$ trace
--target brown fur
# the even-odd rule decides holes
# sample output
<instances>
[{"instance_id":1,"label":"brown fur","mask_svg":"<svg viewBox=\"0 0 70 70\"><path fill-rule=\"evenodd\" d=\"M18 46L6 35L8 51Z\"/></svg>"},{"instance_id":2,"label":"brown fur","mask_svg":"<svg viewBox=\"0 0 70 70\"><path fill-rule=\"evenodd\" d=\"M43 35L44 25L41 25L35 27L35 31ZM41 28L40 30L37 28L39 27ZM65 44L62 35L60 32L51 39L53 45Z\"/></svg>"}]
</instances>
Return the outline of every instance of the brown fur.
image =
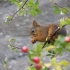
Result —
<instances>
[{"instance_id":1,"label":"brown fur","mask_svg":"<svg viewBox=\"0 0 70 70\"><path fill-rule=\"evenodd\" d=\"M32 39L31 42L34 43L37 41L41 42L45 42L47 37L48 40L49 39L53 33L58 27L60 25L56 24L50 24L46 26L39 25L34 19L33 24L32 28L31 26L30 34ZM52 41L56 41L55 40L58 36L59 35L67 36L66 35L66 29L64 27L60 30L53 36Z\"/></svg>"}]
</instances>

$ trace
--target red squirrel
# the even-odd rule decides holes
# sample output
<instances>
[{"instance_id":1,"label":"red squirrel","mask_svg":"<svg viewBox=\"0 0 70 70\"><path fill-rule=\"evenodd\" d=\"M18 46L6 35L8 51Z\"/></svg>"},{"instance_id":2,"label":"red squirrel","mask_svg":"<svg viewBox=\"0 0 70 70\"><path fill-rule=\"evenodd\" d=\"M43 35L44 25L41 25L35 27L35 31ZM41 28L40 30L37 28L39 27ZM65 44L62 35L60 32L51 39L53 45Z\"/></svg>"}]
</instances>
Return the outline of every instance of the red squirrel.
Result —
<instances>
[{"instance_id":1,"label":"red squirrel","mask_svg":"<svg viewBox=\"0 0 70 70\"><path fill-rule=\"evenodd\" d=\"M39 24L38 24L34 19L33 24L30 30L30 34L32 39L31 42L34 43L37 41L41 42L45 42L47 37L48 40L49 39L51 39L50 38L55 30L59 27L59 24L54 23L43 26ZM56 33L52 38L51 40L54 41L56 40L54 39L57 39L59 34L60 35L66 36L67 33L65 27L63 27L63 28L56 32Z\"/></svg>"}]
</instances>

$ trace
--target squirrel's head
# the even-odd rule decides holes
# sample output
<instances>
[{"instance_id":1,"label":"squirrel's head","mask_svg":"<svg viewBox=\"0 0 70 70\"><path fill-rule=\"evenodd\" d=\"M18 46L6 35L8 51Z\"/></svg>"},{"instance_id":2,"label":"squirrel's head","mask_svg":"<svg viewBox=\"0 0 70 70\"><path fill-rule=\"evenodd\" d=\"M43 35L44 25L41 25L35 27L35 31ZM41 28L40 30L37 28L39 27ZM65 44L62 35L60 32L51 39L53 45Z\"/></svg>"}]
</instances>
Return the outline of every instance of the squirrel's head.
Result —
<instances>
[{"instance_id":1,"label":"squirrel's head","mask_svg":"<svg viewBox=\"0 0 70 70\"><path fill-rule=\"evenodd\" d=\"M46 30L46 28L41 25L39 25L34 19L33 24L31 28L30 33L32 39L32 43L33 43L37 41L41 41L41 42L45 41L47 33Z\"/></svg>"},{"instance_id":2,"label":"squirrel's head","mask_svg":"<svg viewBox=\"0 0 70 70\"><path fill-rule=\"evenodd\" d=\"M38 32L39 31L41 26L34 20L33 23L32 28L31 26L30 34L34 36L36 36Z\"/></svg>"}]
</instances>

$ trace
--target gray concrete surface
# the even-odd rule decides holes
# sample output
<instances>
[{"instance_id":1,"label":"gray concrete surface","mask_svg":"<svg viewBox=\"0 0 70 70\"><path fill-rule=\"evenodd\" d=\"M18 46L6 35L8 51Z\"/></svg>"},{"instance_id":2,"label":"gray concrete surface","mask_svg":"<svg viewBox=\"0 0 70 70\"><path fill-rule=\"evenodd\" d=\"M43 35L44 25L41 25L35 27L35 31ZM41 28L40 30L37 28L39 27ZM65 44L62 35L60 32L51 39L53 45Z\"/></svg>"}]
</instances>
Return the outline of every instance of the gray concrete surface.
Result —
<instances>
[{"instance_id":1,"label":"gray concrete surface","mask_svg":"<svg viewBox=\"0 0 70 70\"><path fill-rule=\"evenodd\" d=\"M30 44L29 47L31 48L33 46L30 41L30 35L29 31L32 24L33 20L35 20L40 23L43 24L47 24L56 22L57 23L59 22L61 18L65 16L66 15L57 15L54 13L53 12L54 9L53 8L54 4L51 3L51 0L40 0L40 6L39 4L41 11L42 9L42 13L35 17L34 17L30 15L20 17L18 14L16 15L15 16L13 20L12 20L10 25L9 26L6 22L5 24L5 19L6 19L8 15L13 15L13 14L17 9L18 8L14 5L10 5L10 3L8 2L1 7L0 8L0 70L5 70L3 64L3 59L4 61L5 57L8 57L9 62L8 60L9 67L8 65L9 70L27 70L27 66L29 65L29 61L27 57L27 54L21 53L21 50L18 50L18 53L12 52L9 47L8 44L8 42L10 38L14 38L16 39L15 46L22 47L22 46ZM62 6L66 7L69 6L70 8L69 0L55 0L56 2ZM58 57L59 60L65 59L69 61L70 61L70 53L66 52L64 52L62 57ZM44 59L46 62L50 61L48 57L44 58ZM70 34L70 31L68 31L68 28L70 28L70 26L66 26L68 34L69 32ZM70 70L70 65L69 67L65 70ZM47 61L46 60L47 58Z\"/></svg>"}]
</instances>

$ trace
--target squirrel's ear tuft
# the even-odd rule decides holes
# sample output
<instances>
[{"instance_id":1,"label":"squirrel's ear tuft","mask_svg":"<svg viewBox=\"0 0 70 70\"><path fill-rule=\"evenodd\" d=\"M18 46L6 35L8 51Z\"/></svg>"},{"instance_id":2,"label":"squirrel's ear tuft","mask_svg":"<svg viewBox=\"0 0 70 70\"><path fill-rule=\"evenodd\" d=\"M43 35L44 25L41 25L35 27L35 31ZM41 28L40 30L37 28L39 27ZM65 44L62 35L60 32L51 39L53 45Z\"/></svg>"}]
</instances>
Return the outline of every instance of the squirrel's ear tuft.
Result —
<instances>
[{"instance_id":1,"label":"squirrel's ear tuft","mask_svg":"<svg viewBox=\"0 0 70 70\"><path fill-rule=\"evenodd\" d=\"M36 26L41 26L34 20L33 22L33 26L38 27Z\"/></svg>"}]
</instances>

